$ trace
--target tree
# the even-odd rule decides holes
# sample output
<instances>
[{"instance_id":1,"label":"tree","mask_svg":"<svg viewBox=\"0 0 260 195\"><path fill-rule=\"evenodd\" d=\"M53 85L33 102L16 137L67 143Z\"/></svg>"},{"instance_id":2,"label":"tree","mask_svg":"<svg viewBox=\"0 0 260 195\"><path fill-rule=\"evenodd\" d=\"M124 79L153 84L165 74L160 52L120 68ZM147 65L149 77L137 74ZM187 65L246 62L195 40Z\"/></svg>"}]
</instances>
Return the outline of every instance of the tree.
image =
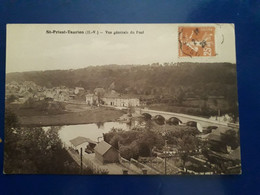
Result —
<instances>
[{"instance_id":1,"label":"tree","mask_svg":"<svg viewBox=\"0 0 260 195\"><path fill-rule=\"evenodd\" d=\"M8 97L6 101L6 103L11 103L17 100L19 98L13 95L12 95Z\"/></svg>"},{"instance_id":2,"label":"tree","mask_svg":"<svg viewBox=\"0 0 260 195\"><path fill-rule=\"evenodd\" d=\"M128 109L128 116L129 114L130 118L135 111L135 108L134 107L130 105Z\"/></svg>"},{"instance_id":3,"label":"tree","mask_svg":"<svg viewBox=\"0 0 260 195\"><path fill-rule=\"evenodd\" d=\"M18 119L16 115L7 109L6 108L5 115L5 137L4 141L5 145L4 158L4 170L6 173L10 170L12 169L13 159L15 159L16 153L14 149L16 146L18 139L17 131L19 128Z\"/></svg>"},{"instance_id":4,"label":"tree","mask_svg":"<svg viewBox=\"0 0 260 195\"><path fill-rule=\"evenodd\" d=\"M139 131L134 130L126 131L116 131L114 130L110 132L105 134L104 135L105 141L109 143L116 148L118 148L120 152L121 156L127 159L133 158L137 159L140 156L151 156L152 152L152 148L155 146L159 148L163 147L164 141L161 135L149 130Z\"/></svg>"},{"instance_id":5,"label":"tree","mask_svg":"<svg viewBox=\"0 0 260 195\"><path fill-rule=\"evenodd\" d=\"M69 155L67 151L62 147L62 143L58 135L58 130L54 128L49 129L46 133L42 128L32 128L20 127L17 119L16 115L12 113L8 110L6 110L5 121L5 140L4 163L4 172L11 174L17 173L28 174L69 174L76 173L78 174L80 169ZM90 174L92 173L91 170L85 170Z\"/></svg>"},{"instance_id":6,"label":"tree","mask_svg":"<svg viewBox=\"0 0 260 195\"><path fill-rule=\"evenodd\" d=\"M240 144L239 138L238 131L237 131L230 129L231 130L227 130L223 135L222 133L220 139L221 137L221 139L226 145L231 146L231 150L232 148L233 150L237 148Z\"/></svg>"},{"instance_id":7,"label":"tree","mask_svg":"<svg viewBox=\"0 0 260 195\"><path fill-rule=\"evenodd\" d=\"M195 150L198 146L198 141L196 137L191 135L184 135L180 141L179 139L179 144L177 145L179 145L181 149L180 148L181 152L181 158L183 162L183 168L185 168L185 164L188 159L189 154L191 154L193 150Z\"/></svg>"},{"instance_id":8,"label":"tree","mask_svg":"<svg viewBox=\"0 0 260 195\"><path fill-rule=\"evenodd\" d=\"M185 95L183 87L182 87L178 89L175 95L176 101L181 105L184 99Z\"/></svg>"},{"instance_id":9,"label":"tree","mask_svg":"<svg viewBox=\"0 0 260 195\"><path fill-rule=\"evenodd\" d=\"M234 123L235 122L236 122L239 115L238 106L237 89L237 87L236 86L232 86L234 87L230 87L232 88L226 91L226 98L228 102L230 108L229 109L229 114L232 118Z\"/></svg>"}]
</instances>

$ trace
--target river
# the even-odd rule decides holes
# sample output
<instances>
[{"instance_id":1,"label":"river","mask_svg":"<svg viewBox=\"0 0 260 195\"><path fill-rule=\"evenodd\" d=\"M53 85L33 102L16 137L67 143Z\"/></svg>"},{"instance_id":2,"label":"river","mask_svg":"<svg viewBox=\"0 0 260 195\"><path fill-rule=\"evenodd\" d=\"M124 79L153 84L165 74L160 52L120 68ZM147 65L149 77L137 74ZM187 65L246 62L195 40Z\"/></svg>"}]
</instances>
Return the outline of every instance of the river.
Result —
<instances>
[{"instance_id":1,"label":"river","mask_svg":"<svg viewBox=\"0 0 260 195\"><path fill-rule=\"evenodd\" d=\"M102 140L103 139L103 133L107 133L113 128L119 128L125 130L129 130L130 128L130 126L125 123L115 122L106 122L104 123L83 124L75 125L70 125L60 126L58 131L61 141L65 143L65 144L69 144L70 143L69 141L79 136L85 137L97 142L98 141L98 137L102 137L100 140ZM49 127L45 127L45 129L51 128Z\"/></svg>"},{"instance_id":2,"label":"river","mask_svg":"<svg viewBox=\"0 0 260 195\"><path fill-rule=\"evenodd\" d=\"M90 139L96 142L99 141L103 140L103 133L107 133L113 128L125 130L129 130L135 127L144 127L144 121L139 122L141 121L132 120L130 124L128 123L129 124L122 122L108 122L100 123L84 124L72 125L56 126L52 127L54 128L59 131L58 132L61 141L67 145L70 145L70 140L71 140L79 136L85 137ZM45 131L51 128L51 127L42 127Z\"/></svg>"}]
</instances>

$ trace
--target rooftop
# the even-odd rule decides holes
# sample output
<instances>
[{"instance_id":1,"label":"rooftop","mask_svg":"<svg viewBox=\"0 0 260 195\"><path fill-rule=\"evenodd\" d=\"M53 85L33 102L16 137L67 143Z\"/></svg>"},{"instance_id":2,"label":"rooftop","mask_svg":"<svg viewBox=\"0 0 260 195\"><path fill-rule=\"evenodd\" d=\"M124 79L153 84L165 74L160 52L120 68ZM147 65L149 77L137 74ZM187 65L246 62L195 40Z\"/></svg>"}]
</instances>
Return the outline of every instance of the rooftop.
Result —
<instances>
[{"instance_id":1,"label":"rooftop","mask_svg":"<svg viewBox=\"0 0 260 195\"><path fill-rule=\"evenodd\" d=\"M86 142L94 144L97 144L95 142L88 138L79 136L80 137L77 137L69 141L76 147L79 145L81 145L81 144Z\"/></svg>"},{"instance_id":2,"label":"rooftop","mask_svg":"<svg viewBox=\"0 0 260 195\"><path fill-rule=\"evenodd\" d=\"M95 148L95 151L102 155L104 155L111 147L112 149L112 146L106 142L105 141L101 141Z\"/></svg>"},{"instance_id":3,"label":"rooftop","mask_svg":"<svg viewBox=\"0 0 260 195\"><path fill-rule=\"evenodd\" d=\"M218 157L222 158L226 160L235 160L233 161L241 160L240 151L240 147L236 148L235 150L231 151L231 153L230 154L220 153L221 152L210 151L211 154Z\"/></svg>"},{"instance_id":4,"label":"rooftop","mask_svg":"<svg viewBox=\"0 0 260 195\"><path fill-rule=\"evenodd\" d=\"M213 129L211 133L203 135L198 136L201 137L203 139L205 139L215 141L221 142L221 135L227 133L225 132L229 130L232 128L226 127L218 127L217 129Z\"/></svg>"},{"instance_id":5,"label":"rooftop","mask_svg":"<svg viewBox=\"0 0 260 195\"><path fill-rule=\"evenodd\" d=\"M139 99L137 96L129 94L114 94L108 93L110 94L106 94L105 93L104 98L109 98L124 99Z\"/></svg>"}]
</instances>

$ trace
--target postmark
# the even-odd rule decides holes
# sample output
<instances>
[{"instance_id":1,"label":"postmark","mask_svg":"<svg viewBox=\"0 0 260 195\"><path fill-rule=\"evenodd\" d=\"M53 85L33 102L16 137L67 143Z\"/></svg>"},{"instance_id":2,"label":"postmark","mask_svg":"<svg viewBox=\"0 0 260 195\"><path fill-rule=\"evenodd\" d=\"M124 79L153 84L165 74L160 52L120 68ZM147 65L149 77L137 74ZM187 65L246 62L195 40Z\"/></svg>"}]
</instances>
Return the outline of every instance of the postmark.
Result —
<instances>
[{"instance_id":1,"label":"postmark","mask_svg":"<svg viewBox=\"0 0 260 195\"><path fill-rule=\"evenodd\" d=\"M196 27L186 26L182 26L178 28L178 35L179 53L179 57L209 57L214 56L216 55L215 46L215 27L209 26Z\"/></svg>"}]
</instances>

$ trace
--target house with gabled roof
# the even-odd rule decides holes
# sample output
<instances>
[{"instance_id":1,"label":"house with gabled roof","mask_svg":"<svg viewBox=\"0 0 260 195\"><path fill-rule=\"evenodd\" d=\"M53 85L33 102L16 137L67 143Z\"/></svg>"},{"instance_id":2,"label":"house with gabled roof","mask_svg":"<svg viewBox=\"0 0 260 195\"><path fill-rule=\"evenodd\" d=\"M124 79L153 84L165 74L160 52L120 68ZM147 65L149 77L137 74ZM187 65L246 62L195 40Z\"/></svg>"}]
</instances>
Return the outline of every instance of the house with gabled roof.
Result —
<instances>
[{"instance_id":1,"label":"house with gabled roof","mask_svg":"<svg viewBox=\"0 0 260 195\"><path fill-rule=\"evenodd\" d=\"M84 93L85 91L86 90L82 87L75 87L74 93L76 94L76 95L80 93Z\"/></svg>"},{"instance_id":2,"label":"house with gabled roof","mask_svg":"<svg viewBox=\"0 0 260 195\"><path fill-rule=\"evenodd\" d=\"M86 97L86 104L91 105L98 105L98 97L94 94L88 94L84 97Z\"/></svg>"},{"instance_id":3,"label":"house with gabled roof","mask_svg":"<svg viewBox=\"0 0 260 195\"><path fill-rule=\"evenodd\" d=\"M92 150L90 149L93 148L93 150L96 145L96 142L95 142L88 138L80 136L79 136L71 140L70 141L72 149L73 147L76 151L80 152L81 147L84 150L82 151L86 151L86 149Z\"/></svg>"},{"instance_id":4,"label":"house with gabled roof","mask_svg":"<svg viewBox=\"0 0 260 195\"><path fill-rule=\"evenodd\" d=\"M95 148L95 158L103 164L108 163L115 163L119 162L119 151L112 146L106 142L105 141L101 141Z\"/></svg>"},{"instance_id":5,"label":"house with gabled roof","mask_svg":"<svg viewBox=\"0 0 260 195\"><path fill-rule=\"evenodd\" d=\"M131 107L131 106L135 107L140 106L140 100L137 98L131 95L127 95L119 94L113 90L109 93L105 94L103 98L102 99L105 105L107 105L117 107Z\"/></svg>"}]
</instances>

